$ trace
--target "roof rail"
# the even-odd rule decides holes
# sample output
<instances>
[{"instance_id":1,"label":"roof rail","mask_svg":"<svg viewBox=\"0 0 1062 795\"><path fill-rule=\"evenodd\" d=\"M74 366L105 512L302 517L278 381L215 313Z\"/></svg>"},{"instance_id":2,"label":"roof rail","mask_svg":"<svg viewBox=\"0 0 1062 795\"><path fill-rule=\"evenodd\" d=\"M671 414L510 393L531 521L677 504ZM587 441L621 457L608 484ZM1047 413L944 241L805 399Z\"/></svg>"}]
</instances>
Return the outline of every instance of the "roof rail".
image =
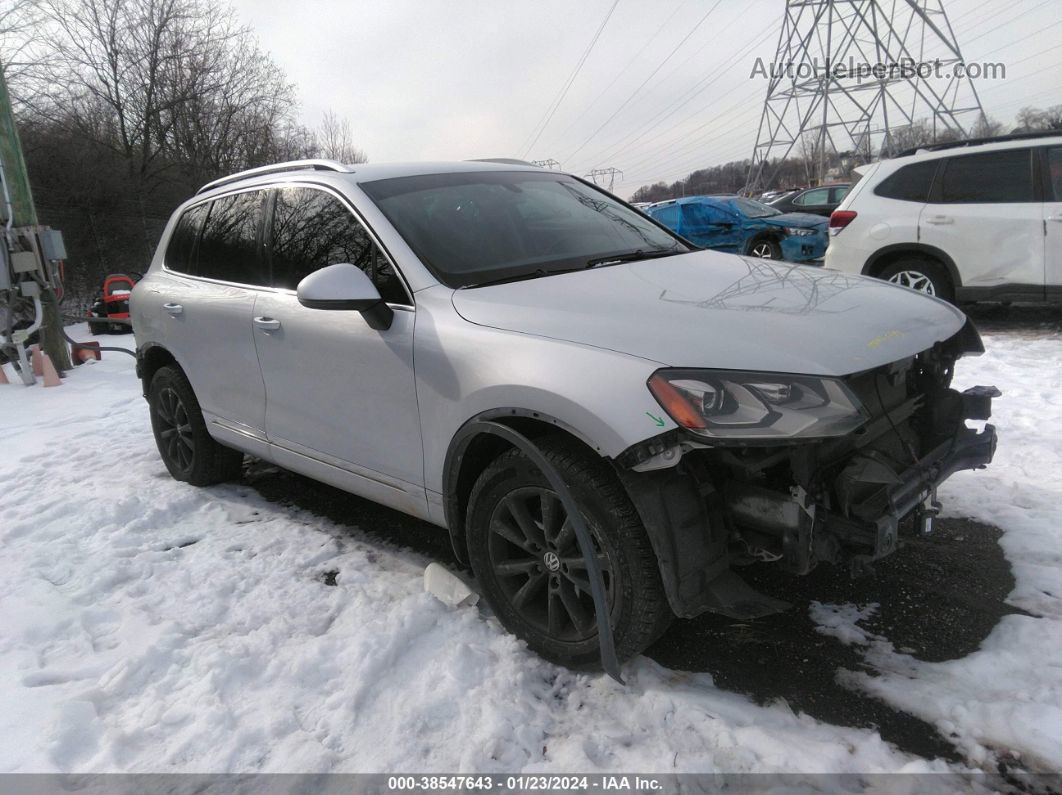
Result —
<instances>
[{"instance_id":1,"label":"roof rail","mask_svg":"<svg viewBox=\"0 0 1062 795\"><path fill-rule=\"evenodd\" d=\"M1062 129L1043 131L1016 133L992 137L988 137L925 145L912 148L898 153L895 157L908 157L924 151L929 152L949 150L955 148L960 148L1013 141L1033 140L1050 137L1062 137Z\"/></svg>"},{"instance_id":2,"label":"roof rail","mask_svg":"<svg viewBox=\"0 0 1062 795\"><path fill-rule=\"evenodd\" d=\"M534 163L519 159L511 158L475 158L465 161L468 162L483 162L510 165L516 165L538 167Z\"/></svg>"},{"instance_id":3,"label":"roof rail","mask_svg":"<svg viewBox=\"0 0 1062 795\"><path fill-rule=\"evenodd\" d=\"M353 169L337 161L324 159L305 159L303 160L289 161L245 170L207 183L197 190L197 195L212 189L247 178L288 171L299 170L314 170L353 173Z\"/></svg>"}]
</instances>

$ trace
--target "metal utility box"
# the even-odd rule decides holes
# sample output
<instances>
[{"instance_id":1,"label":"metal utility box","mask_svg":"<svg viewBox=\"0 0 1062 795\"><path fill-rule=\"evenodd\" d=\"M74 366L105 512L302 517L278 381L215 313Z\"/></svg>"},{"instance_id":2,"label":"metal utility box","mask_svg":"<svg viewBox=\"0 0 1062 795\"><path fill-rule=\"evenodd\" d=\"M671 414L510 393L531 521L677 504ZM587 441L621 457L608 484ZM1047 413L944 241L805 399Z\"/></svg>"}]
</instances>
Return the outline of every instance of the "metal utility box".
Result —
<instances>
[{"instance_id":1,"label":"metal utility box","mask_svg":"<svg viewBox=\"0 0 1062 795\"><path fill-rule=\"evenodd\" d=\"M67 254L62 233L58 230L45 227L39 230L37 234L40 252L43 260L50 261L67 260Z\"/></svg>"}]
</instances>

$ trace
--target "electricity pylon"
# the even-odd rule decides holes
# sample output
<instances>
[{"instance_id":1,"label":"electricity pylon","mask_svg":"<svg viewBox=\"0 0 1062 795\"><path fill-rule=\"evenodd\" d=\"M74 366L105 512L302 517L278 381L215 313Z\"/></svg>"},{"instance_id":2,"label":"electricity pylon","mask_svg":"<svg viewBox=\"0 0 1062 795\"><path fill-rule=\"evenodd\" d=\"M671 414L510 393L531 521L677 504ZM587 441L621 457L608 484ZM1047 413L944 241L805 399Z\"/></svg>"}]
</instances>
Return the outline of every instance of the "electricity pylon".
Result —
<instances>
[{"instance_id":1,"label":"electricity pylon","mask_svg":"<svg viewBox=\"0 0 1062 795\"><path fill-rule=\"evenodd\" d=\"M585 176L590 179L597 185L603 184L597 180L608 178L608 191L612 191L617 177L622 177L623 172L616 168L611 167L607 168L594 168Z\"/></svg>"},{"instance_id":2,"label":"electricity pylon","mask_svg":"<svg viewBox=\"0 0 1062 795\"><path fill-rule=\"evenodd\" d=\"M767 76L768 86L747 187L751 193L772 186L780 159L799 156L808 163L808 183L819 184L842 158L852 165L895 153L918 132L916 125L925 123L932 138L963 139L984 117L981 103L944 8L944 0L788 0L774 63L756 62L752 76Z\"/></svg>"}]
</instances>

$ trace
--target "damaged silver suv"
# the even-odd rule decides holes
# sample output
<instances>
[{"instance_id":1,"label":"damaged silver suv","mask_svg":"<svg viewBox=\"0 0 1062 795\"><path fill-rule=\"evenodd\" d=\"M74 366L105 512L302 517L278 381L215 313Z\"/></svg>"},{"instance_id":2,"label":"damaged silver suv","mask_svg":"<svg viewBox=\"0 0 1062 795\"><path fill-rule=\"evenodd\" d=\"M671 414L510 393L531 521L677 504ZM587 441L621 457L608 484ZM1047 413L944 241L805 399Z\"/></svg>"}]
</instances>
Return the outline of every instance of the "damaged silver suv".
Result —
<instances>
[{"instance_id":1,"label":"damaged silver suv","mask_svg":"<svg viewBox=\"0 0 1062 795\"><path fill-rule=\"evenodd\" d=\"M863 277L701 250L597 187L568 174L505 162L357 166L307 160L246 172L209 184L176 211L131 302L140 375L161 457L173 477L200 486L237 476L247 453L444 527L501 622L544 657L576 668L601 665L606 637L620 661L646 648L673 620L711 610L748 619L785 606L748 588L735 569L755 561L804 574L822 562L860 568L897 550L900 531L930 529L937 485L956 471L990 463L997 438L991 425L968 429L967 421L989 418L993 387L956 392L948 386L958 357L983 352L978 333L957 308L906 288Z\"/></svg>"}]
</instances>

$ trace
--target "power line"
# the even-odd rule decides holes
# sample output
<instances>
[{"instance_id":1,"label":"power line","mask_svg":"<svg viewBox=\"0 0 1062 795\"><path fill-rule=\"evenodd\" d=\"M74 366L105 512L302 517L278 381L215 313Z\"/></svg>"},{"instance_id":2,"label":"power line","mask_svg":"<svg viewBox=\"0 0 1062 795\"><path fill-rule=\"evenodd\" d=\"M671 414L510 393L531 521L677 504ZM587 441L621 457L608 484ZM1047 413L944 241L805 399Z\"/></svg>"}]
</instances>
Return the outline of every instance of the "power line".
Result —
<instances>
[{"instance_id":1,"label":"power line","mask_svg":"<svg viewBox=\"0 0 1062 795\"><path fill-rule=\"evenodd\" d=\"M561 134L562 138L568 134L572 129L586 114L592 108L607 94L620 78L624 74L637 62L640 57L682 8L687 4L688 0L678 4L667 19L659 26L653 36L648 39L638 51L627 63L623 68L618 71L606 88L599 93L591 102L584 106L582 110L565 129Z\"/></svg>"},{"instance_id":2,"label":"power line","mask_svg":"<svg viewBox=\"0 0 1062 795\"><path fill-rule=\"evenodd\" d=\"M528 153L537 142L566 96L571 86L578 75L618 5L619 0L615 0L612 4L604 18L562 89L557 98L547 110L544 121L540 122L542 126L536 125L537 133L524 150L523 157L526 157Z\"/></svg>"},{"instance_id":3,"label":"power line","mask_svg":"<svg viewBox=\"0 0 1062 795\"><path fill-rule=\"evenodd\" d=\"M708 10L679 43L635 90L596 130L573 151L565 158L568 162L580 151L626 107L690 38L721 4L722 0L717 0L715 4Z\"/></svg>"}]
</instances>

